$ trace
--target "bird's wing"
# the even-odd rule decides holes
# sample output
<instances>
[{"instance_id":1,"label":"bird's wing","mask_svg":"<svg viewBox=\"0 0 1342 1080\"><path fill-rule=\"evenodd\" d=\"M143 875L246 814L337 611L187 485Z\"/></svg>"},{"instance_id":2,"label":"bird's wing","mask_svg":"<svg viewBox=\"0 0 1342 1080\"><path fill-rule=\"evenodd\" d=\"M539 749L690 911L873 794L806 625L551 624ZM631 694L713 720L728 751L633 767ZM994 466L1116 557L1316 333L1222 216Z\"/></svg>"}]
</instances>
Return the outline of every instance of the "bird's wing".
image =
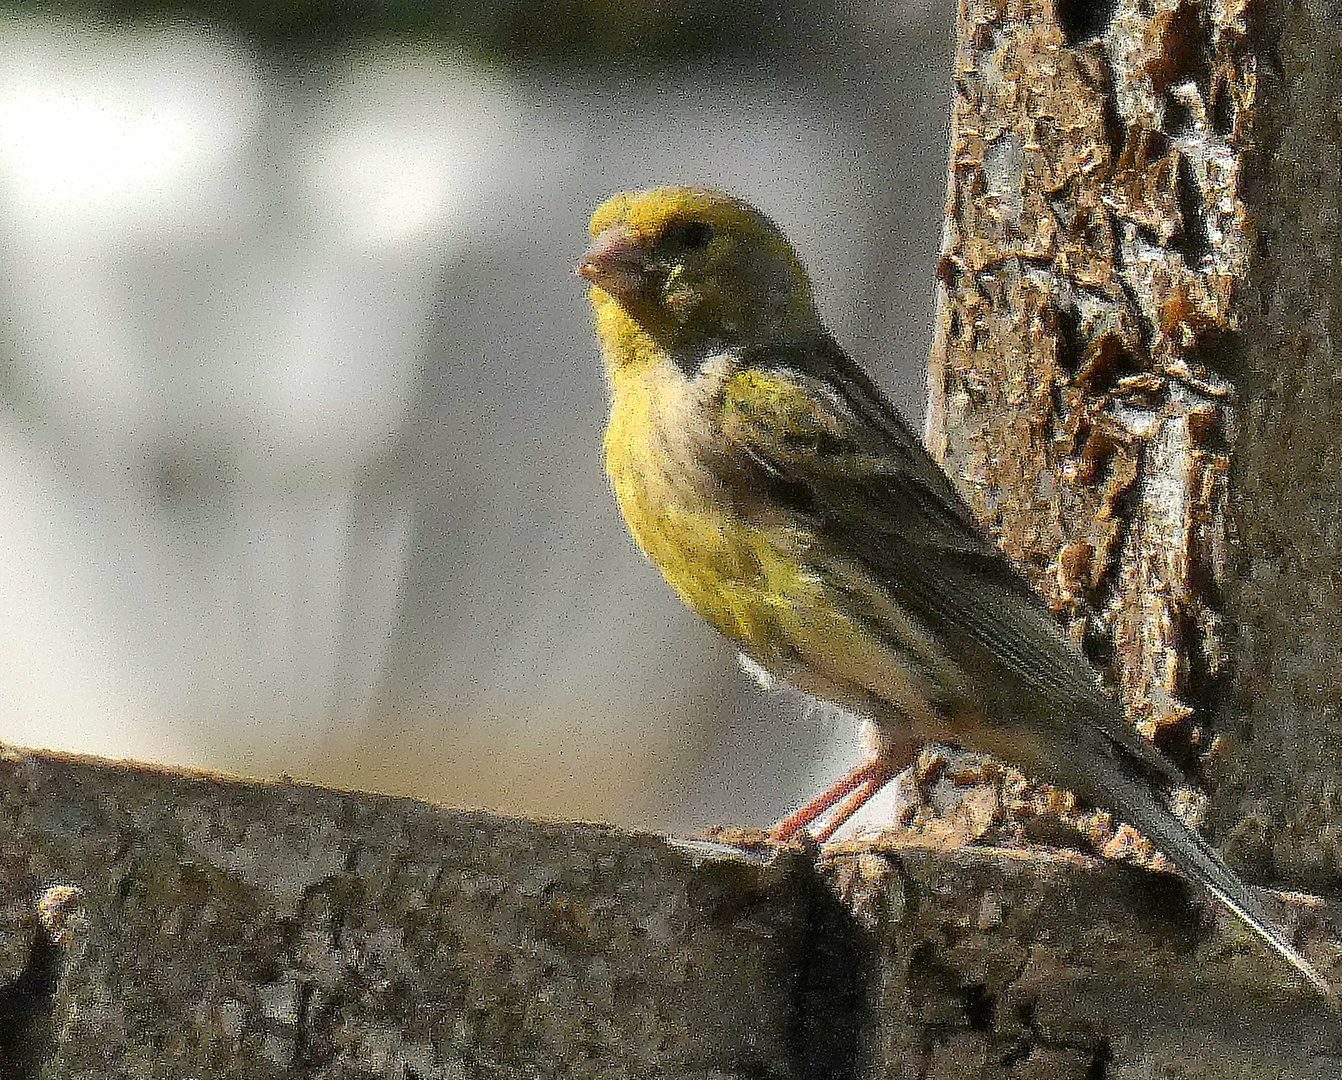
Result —
<instances>
[{"instance_id":1,"label":"bird's wing","mask_svg":"<svg viewBox=\"0 0 1342 1080\"><path fill-rule=\"evenodd\" d=\"M821 496L831 511L879 492L879 502L864 506L869 524L878 529L889 520L908 541L1002 560L997 548L984 535L975 517L907 424L864 373L834 345L822 350L772 348L747 354L723 384L722 421L726 440L777 481L803 483L814 495Z\"/></svg>"},{"instance_id":2,"label":"bird's wing","mask_svg":"<svg viewBox=\"0 0 1342 1080\"><path fill-rule=\"evenodd\" d=\"M722 385L721 418L724 439L733 451L761 471L849 557L867 564L879 577L895 581L921 566L950 567L1037 606L1038 598L979 525L973 513L911 429L874 384L836 345L822 348L760 350L744 356Z\"/></svg>"},{"instance_id":3,"label":"bird's wing","mask_svg":"<svg viewBox=\"0 0 1342 1080\"><path fill-rule=\"evenodd\" d=\"M1006 709L1057 738L1067 737L1053 727L1064 720L1041 712L1071 712L1070 721L1096 725L1106 739L1151 772L1171 781L1179 776L1171 764L1131 726L1097 684L1091 667L1065 637L1042 601L990 539L921 442L877 388L835 345L814 349L770 349L744 355L722 384L721 417L723 436L735 455L766 475L776 492L817 535L816 558L858 563L881 590L935 635L965 668L992 666L1011 678L981 680L986 689L1011 684L1010 699L981 702L982 707Z\"/></svg>"}]
</instances>

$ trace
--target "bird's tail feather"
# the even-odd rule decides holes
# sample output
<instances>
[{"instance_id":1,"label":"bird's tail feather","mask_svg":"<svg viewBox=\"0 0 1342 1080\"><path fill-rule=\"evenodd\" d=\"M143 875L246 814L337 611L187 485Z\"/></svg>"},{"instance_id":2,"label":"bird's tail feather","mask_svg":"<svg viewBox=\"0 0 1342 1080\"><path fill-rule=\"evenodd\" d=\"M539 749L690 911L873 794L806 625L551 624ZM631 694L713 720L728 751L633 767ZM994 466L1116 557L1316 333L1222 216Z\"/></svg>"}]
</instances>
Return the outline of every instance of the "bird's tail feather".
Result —
<instances>
[{"instance_id":1,"label":"bird's tail feather","mask_svg":"<svg viewBox=\"0 0 1342 1080\"><path fill-rule=\"evenodd\" d=\"M1318 993L1336 1004L1335 990L1294 945L1287 930L1269 914L1252 890L1202 837L1173 812L1153 789L1150 782L1122 759L1120 750L1117 756L1106 755L1109 774L1101 784L1119 817L1144 834L1181 872L1211 893L1300 973Z\"/></svg>"}]
</instances>

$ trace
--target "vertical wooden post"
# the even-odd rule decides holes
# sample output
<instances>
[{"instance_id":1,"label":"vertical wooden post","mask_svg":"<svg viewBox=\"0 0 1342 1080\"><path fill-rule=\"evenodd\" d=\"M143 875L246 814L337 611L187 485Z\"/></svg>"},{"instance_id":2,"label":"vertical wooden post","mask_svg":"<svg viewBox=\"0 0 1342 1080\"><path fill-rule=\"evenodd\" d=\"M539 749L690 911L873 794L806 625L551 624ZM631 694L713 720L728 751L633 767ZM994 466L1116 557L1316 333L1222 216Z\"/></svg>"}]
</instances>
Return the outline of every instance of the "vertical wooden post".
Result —
<instances>
[{"instance_id":1,"label":"vertical wooden post","mask_svg":"<svg viewBox=\"0 0 1342 1080\"><path fill-rule=\"evenodd\" d=\"M1335 719L1341 697L1342 506L1334 468L1342 437L1329 325L1339 288L1337 59L1300 4L1169 0L1092 5L1073 0L962 0L938 334L932 362L929 440L977 509L1117 687L1137 726L1215 790L1214 823L1260 876L1317 882L1336 875L1337 849L1331 837L1342 807Z\"/></svg>"}]
</instances>

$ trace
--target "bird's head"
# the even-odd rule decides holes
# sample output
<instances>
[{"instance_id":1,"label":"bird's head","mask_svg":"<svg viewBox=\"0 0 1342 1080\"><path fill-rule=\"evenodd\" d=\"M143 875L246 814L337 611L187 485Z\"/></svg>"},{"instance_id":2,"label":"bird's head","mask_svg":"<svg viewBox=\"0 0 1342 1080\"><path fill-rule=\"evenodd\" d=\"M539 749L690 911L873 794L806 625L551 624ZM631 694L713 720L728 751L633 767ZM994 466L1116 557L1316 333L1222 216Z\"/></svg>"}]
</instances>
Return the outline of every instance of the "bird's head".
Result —
<instances>
[{"instance_id":1,"label":"bird's head","mask_svg":"<svg viewBox=\"0 0 1342 1080\"><path fill-rule=\"evenodd\" d=\"M628 317L661 348L673 352L694 352L716 347L740 347L775 340L803 340L821 333L807 274L787 239L770 219L746 203L720 192L676 186L613 195L596 210L589 225L594 240L576 270L593 285L591 297L600 321L605 315Z\"/></svg>"}]
</instances>

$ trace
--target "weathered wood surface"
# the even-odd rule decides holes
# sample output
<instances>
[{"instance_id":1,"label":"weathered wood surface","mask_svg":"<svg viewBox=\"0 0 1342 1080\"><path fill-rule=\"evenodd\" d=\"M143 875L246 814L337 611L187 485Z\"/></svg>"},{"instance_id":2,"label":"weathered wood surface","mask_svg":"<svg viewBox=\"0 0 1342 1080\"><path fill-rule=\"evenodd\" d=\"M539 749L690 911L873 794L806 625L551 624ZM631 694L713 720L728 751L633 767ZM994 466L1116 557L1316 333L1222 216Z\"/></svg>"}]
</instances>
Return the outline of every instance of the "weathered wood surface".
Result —
<instances>
[{"instance_id":1,"label":"weathered wood surface","mask_svg":"<svg viewBox=\"0 0 1342 1080\"><path fill-rule=\"evenodd\" d=\"M288 785L252 784L16 753L0 764L5 816L0 852L7 930L2 938L12 974L24 965L32 932L21 917L52 884L80 888L88 925L74 945L48 1020L34 1023L29 1038L54 1037L42 1077L347 1077L643 1077L656 1068L687 1075L717 1068L738 1075L787 1075L799 974L793 962L808 924L800 861L697 858L653 836L632 836L596 825L542 824L439 809L411 801Z\"/></svg>"},{"instance_id":2,"label":"weathered wood surface","mask_svg":"<svg viewBox=\"0 0 1342 1080\"><path fill-rule=\"evenodd\" d=\"M588 825L539 824L294 785L249 784L15 751L0 761L0 1077L589 1078L979 1080L1334 1080L1342 1075L1340 1025L1253 941L1193 908L1172 879L1062 851L916 848L887 838L813 854L676 842ZM1142 728L1214 784L1210 819L1259 876L1334 884L1339 854L1339 544L1334 302L1342 269L1334 34L1289 0L1115 0L962 0L942 317L933 373L932 440L997 533L1111 675ZM1318 903L1296 896L1286 905L1307 954L1336 979L1342 967Z\"/></svg>"},{"instance_id":3,"label":"weathered wood surface","mask_svg":"<svg viewBox=\"0 0 1342 1080\"><path fill-rule=\"evenodd\" d=\"M1111 676L1138 726L1186 760L1209 742L1209 710L1230 672L1222 595L1227 583L1227 476L1237 415L1234 367L1242 347L1235 334L1244 300L1238 285L1253 263L1252 241L1242 194L1264 61L1244 4L1122 0L1112 5L964 0L961 6L939 332L932 368L932 443L995 535Z\"/></svg>"},{"instance_id":4,"label":"weathered wood surface","mask_svg":"<svg viewBox=\"0 0 1342 1080\"><path fill-rule=\"evenodd\" d=\"M1211 791L1205 818L1234 861L1262 877L1332 891L1342 879L1342 538L1338 479L1342 447L1335 317L1342 295L1342 166L1336 153L1342 120L1336 105L1342 62L1335 25L1315 18L1320 6L1285 0L1113 0L962 0L938 336L932 364L929 441L996 535L1110 678L1136 723Z\"/></svg>"},{"instance_id":5,"label":"weathered wood surface","mask_svg":"<svg viewBox=\"0 0 1342 1080\"><path fill-rule=\"evenodd\" d=\"M1342 1076L1335 1022L1256 943L1196 914L1173 879L1072 854L973 849L940 851L876 842L840 846L817 865L809 853L677 841L580 824L542 824L300 785L249 783L11 750L0 761L0 1075L7 1078L385 1077L391 1079L664 1077L703 1080L831 1078L1102 1080ZM1326 965L1331 956L1315 906L1302 897L1291 903L1309 950Z\"/></svg>"},{"instance_id":6,"label":"weathered wood surface","mask_svg":"<svg viewBox=\"0 0 1342 1080\"><path fill-rule=\"evenodd\" d=\"M1337 353L1342 307L1342 113L1338 107L1342 57L1337 4L1266 4L1255 27L1269 49L1257 96L1254 149L1242 190L1255 242L1242 302L1243 349L1236 355L1235 377L1241 404L1231 477L1230 530L1235 552L1226 602L1239 631L1233 646L1234 689L1223 705L1228 726L1243 746L1225 757L1213 806L1215 825L1261 874L1332 890L1342 881L1342 484L1342 390Z\"/></svg>"}]
</instances>

